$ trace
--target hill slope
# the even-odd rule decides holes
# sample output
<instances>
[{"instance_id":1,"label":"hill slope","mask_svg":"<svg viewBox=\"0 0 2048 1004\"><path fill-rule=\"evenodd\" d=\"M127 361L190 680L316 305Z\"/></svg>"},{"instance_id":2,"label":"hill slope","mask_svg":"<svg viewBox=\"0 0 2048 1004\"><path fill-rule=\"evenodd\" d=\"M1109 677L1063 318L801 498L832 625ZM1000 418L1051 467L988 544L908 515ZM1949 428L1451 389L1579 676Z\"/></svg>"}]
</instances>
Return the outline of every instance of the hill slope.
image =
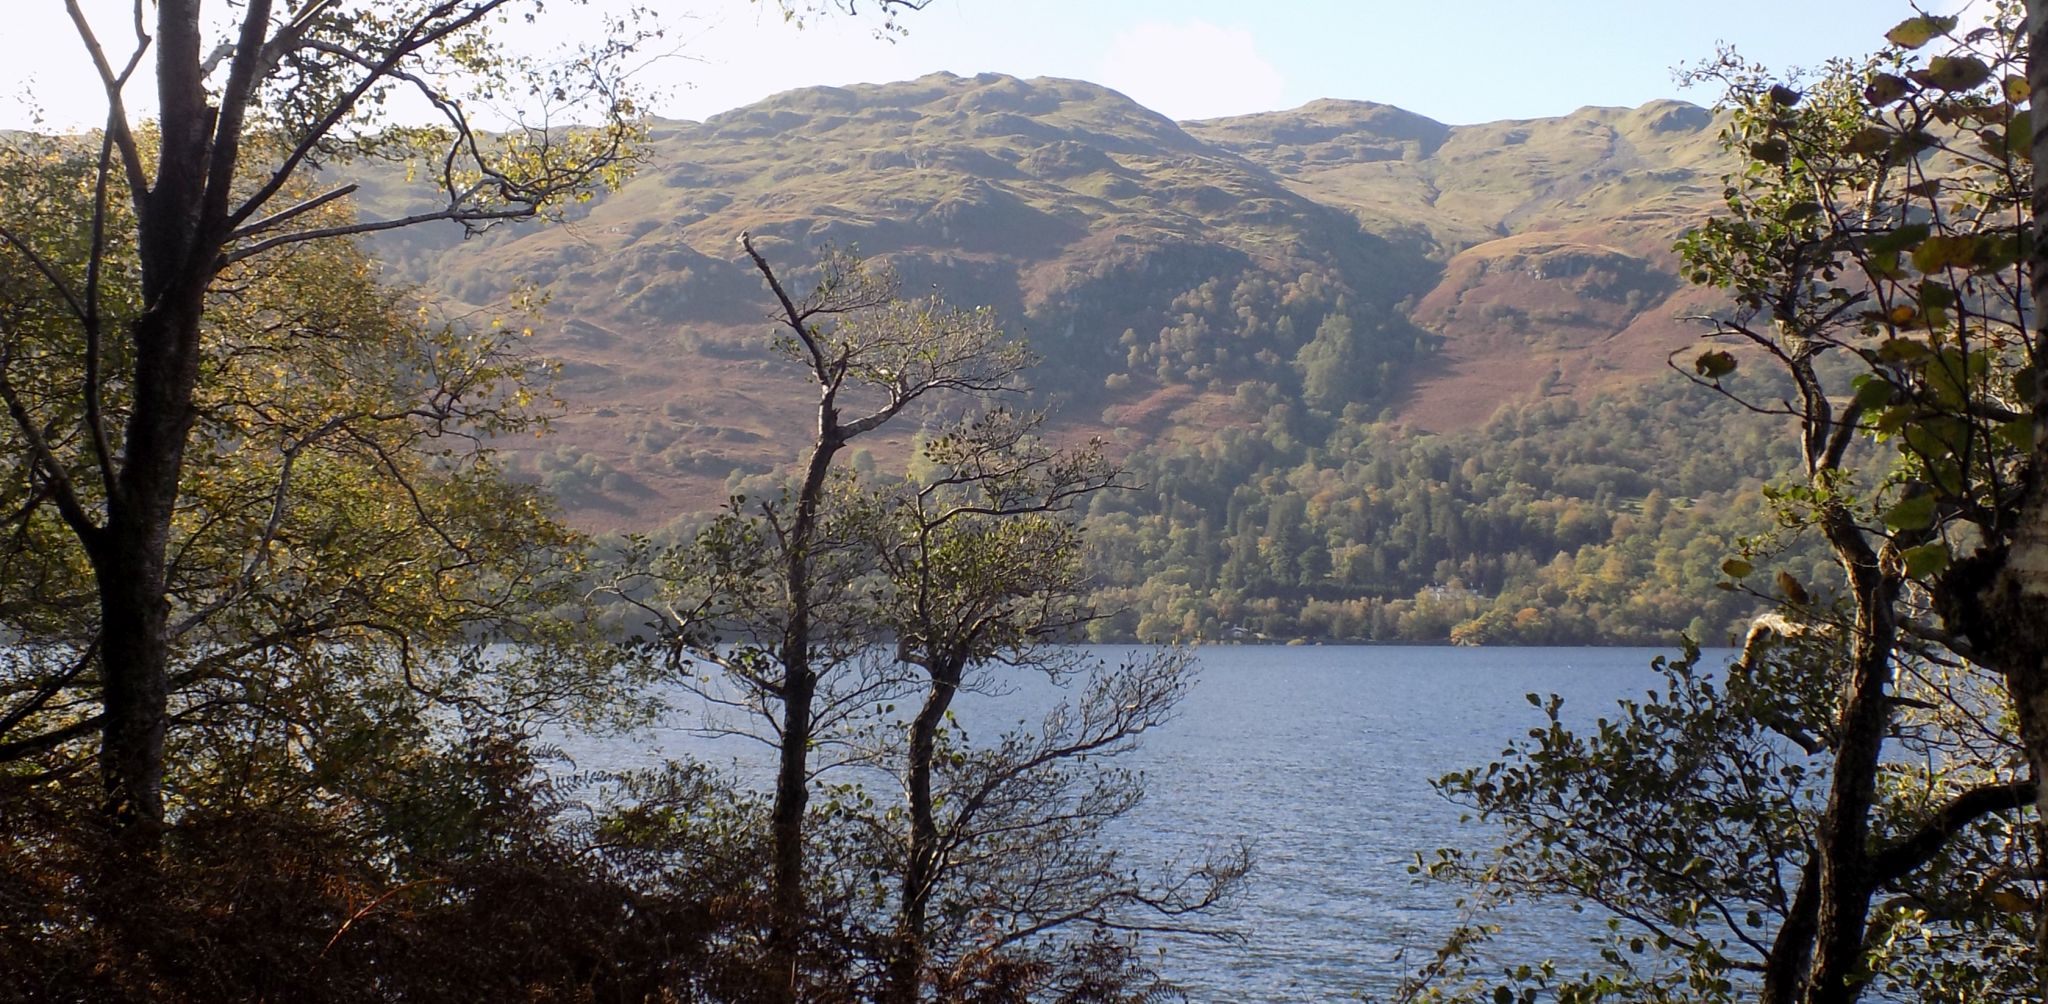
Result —
<instances>
[{"instance_id":1,"label":"hill slope","mask_svg":"<svg viewBox=\"0 0 2048 1004\"><path fill-rule=\"evenodd\" d=\"M569 408L547 464L610 478L609 486L569 497L590 521L623 523L720 497L727 471L782 462L805 418L776 404L787 391L761 349L766 307L760 281L743 265L733 239L744 229L793 271L827 245L850 246L896 263L911 290L936 285L955 301L993 305L1048 358L1038 383L1080 427L1131 426L1138 442L1165 433L1179 407L1220 404L1246 375L1279 375L1326 314L1358 313L1388 376L1415 356L1423 340L1393 309L1428 292L1440 268L1413 247L1369 232L1350 212L1308 199L1259 164L1207 142L1106 88L1074 81L939 75L891 85L795 91L700 123L662 123L653 129L645 169L621 190L596 200L569 226L508 229L465 243L434 233L398 235L378 247L399 273L478 307L501 299L522 281L551 293L541 350L562 358Z\"/></svg>"},{"instance_id":2,"label":"hill slope","mask_svg":"<svg viewBox=\"0 0 2048 1004\"><path fill-rule=\"evenodd\" d=\"M1405 236L1445 263L1441 281L1415 305L1411 320L1442 338L1442 352L1415 376L1397 414L1417 426L1439 430L1477 427L1500 405L1531 394L1617 390L1658 369L1690 330L1680 317L1701 311L1706 301L1678 281L1670 244L1714 208L1726 162L1710 112L1681 102L1657 101L1636 109L1586 108L1560 118L1449 127L1384 105L1321 100L1291 111L1191 123L1189 132L1264 165L1298 193L1352 211L1370 231Z\"/></svg>"},{"instance_id":3,"label":"hill slope","mask_svg":"<svg viewBox=\"0 0 2048 1004\"><path fill-rule=\"evenodd\" d=\"M911 290L936 285L957 301L992 304L1048 358L1037 383L1073 429L1114 434L1133 450L1260 421L1239 390L1251 381L1298 389L1297 355L1327 318L1343 315L1356 343L1346 394L1372 415L1435 430L1476 426L1501 405L1534 394L1625 384L1658 370L1679 331L1669 240L1701 212L1716 153L1706 112L1668 101L1633 110L1589 109L1558 119L1452 128L1387 106L1323 100L1292 111L1178 125L1105 88L1079 81L940 74L896 84L798 90L705 121L657 123L640 174L620 190L594 200L568 225L504 229L467 243L441 232L398 232L377 247L398 273L480 308L529 283L551 295L539 347L562 360L568 413L529 463L592 525L644 525L715 502L731 471L763 471L786 460L805 423L799 399L762 348L767 304L733 241L745 229L792 269L828 245L853 246L896 263ZM374 199L400 204L404 190L389 184Z\"/></svg>"}]
</instances>

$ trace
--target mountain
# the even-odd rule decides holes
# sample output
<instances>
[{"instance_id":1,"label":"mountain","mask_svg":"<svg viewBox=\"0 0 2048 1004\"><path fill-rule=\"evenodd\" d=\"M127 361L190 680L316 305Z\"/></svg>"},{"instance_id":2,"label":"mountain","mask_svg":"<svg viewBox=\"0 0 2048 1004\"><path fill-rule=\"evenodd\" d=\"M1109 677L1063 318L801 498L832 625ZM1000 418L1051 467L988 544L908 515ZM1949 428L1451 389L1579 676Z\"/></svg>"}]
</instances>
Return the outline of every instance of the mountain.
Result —
<instances>
[{"instance_id":1,"label":"mountain","mask_svg":"<svg viewBox=\"0 0 2048 1004\"><path fill-rule=\"evenodd\" d=\"M1622 387L1655 371L1693 328L1680 318L1711 307L1710 298L1679 283L1671 244L1715 207L1727 163L1710 112L1678 101L1655 101L1637 109L1585 108L1565 117L1448 127L1392 107L1364 102L1317 101L1298 109L1188 124L1190 133L1261 164L1301 195L1352 212L1367 230L1411 241L1445 264L1438 284L1415 303L1409 319L1442 338L1441 351L1416 373L1399 407L1401 418L1435 430L1476 427L1499 405L1542 388L1548 393L1580 393Z\"/></svg>"},{"instance_id":2,"label":"mountain","mask_svg":"<svg viewBox=\"0 0 2048 1004\"><path fill-rule=\"evenodd\" d=\"M1237 391L1249 381L1298 386L1295 358L1326 317L1343 314L1357 331L1359 372L1349 391L1363 407L1427 430L1478 425L1500 405L1532 394L1642 378L1682 339L1669 241L1704 209L1718 155L1709 114L1668 101L1633 110L1587 109L1559 119L1452 127L1384 105L1322 100L1292 111L1177 124L1108 89L1081 81L939 74L901 83L797 90L700 122L656 122L638 175L555 226L506 228L466 242L440 231L398 231L376 245L397 276L425 283L458 303L488 308L525 283L550 295L537 347L560 360L567 413L527 462L591 525L642 526L716 503L731 471L760 472L786 461L806 426L800 398L764 349L767 308L761 283L742 262L734 237L747 230L791 270L832 244L891 259L913 291L935 285L957 302L992 305L1046 357L1037 384L1071 429L1116 436L1131 449L1255 420ZM405 188L369 185L371 209L402 207ZM870 445L881 454L906 448L902 434Z\"/></svg>"},{"instance_id":3,"label":"mountain","mask_svg":"<svg viewBox=\"0 0 2048 1004\"><path fill-rule=\"evenodd\" d=\"M957 303L990 305L1045 357L1033 380L1060 436L1103 435L1148 490L1096 499L1088 516L1105 638L1184 636L1562 643L1667 641L1682 627L1710 641L1749 611L1743 595L1719 590L1719 561L1769 521L1757 482L1793 462L1782 435L1672 374L1665 360L1697 343L1695 316L1719 305L1679 279L1671 242L1715 209L1726 160L1712 113L1680 102L1582 110L1556 118L1451 126L1383 104L1322 100L1288 111L1176 124L1109 89L1081 81L939 74L901 83L797 90L700 122L653 123L638 175L553 225L505 227L468 242L453 232L395 231L375 244L391 270L462 307L491 310L521 285L549 294L534 344L559 362L566 410L549 439L507 444L519 469L553 490L578 522L596 529L652 529L705 512L758 477L782 473L810 433L809 392L769 349L769 297L734 241L744 230L792 277L831 244L889 260L912 293L936 286ZM852 462L893 465L906 458L917 430L907 425L861 440ZM415 196L396 174L364 186L370 212L403 211ZM1820 582L1827 563L1794 550L1779 558L1801 581Z\"/></svg>"}]
</instances>

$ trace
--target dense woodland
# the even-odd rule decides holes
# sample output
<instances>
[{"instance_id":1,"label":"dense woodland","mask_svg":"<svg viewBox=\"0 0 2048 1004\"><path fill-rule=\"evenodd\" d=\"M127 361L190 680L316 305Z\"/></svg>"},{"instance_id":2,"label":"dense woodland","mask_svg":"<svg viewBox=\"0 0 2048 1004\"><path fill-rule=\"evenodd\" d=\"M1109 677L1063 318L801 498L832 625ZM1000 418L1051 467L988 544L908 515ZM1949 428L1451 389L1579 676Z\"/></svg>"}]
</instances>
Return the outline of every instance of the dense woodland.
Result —
<instances>
[{"instance_id":1,"label":"dense woodland","mask_svg":"<svg viewBox=\"0 0 2048 1004\"><path fill-rule=\"evenodd\" d=\"M327 2L227 6L234 31L209 40L200 0L162 0L119 30L71 11L109 99L104 130L0 144L0 809L0 1000L1153 1001L1180 998L1148 950L1154 936L1227 937L1218 909L1257 875L1249 841L1143 861L1115 839L1146 783L1124 760L1199 681L1190 649L1147 647L1118 662L1066 643L1083 637L1564 643L1687 639L1648 692L1577 728L1557 698L1531 693L1531 729L1436 788L1479 820L1474 846L1418 850L1415 867L1462 919L1396 994L1405 1001L2023 1001L2048 988L2048 900L2039 832L2048 729L2048 401L2032 207L2048 183L2042 12L1996 3L1982 25L1909 10L1875 54L1787 78L1725 51L1691 72L1720 90L1721 201L1648 252L1521 233L1463 245L1513 193L1459 188L1465 216L1376 235L1241 155L1151 116L1148 147L1011 149L1050 120L1096 130L1101 89L1065 82L1072 108L1012 79L916 81L882 91L956 106L1025 163L1010 188L968 182L899 230L954 241L1016 223L1050 245L1125 250L1035 284L936 289L916 256L856 253L780 217L741 231L732 262L669 246L674 281L619 293L628 310L743 287L773 320L767 345L698 337L738 400L795 388L750 434L780 459L713 475L715 450L661 463L728 488L721 508L670 513L665 531L589 536L561 516L644 490L651 467L612 467L575 439L508 459L510 437L547 430L553 391L619 373L528 351L529 312L479 313L389 281L450 245L379 268L368 235L448 223L515 258L522 221L566 222L627 196L655 134L623 72L660 28L628 18L570 62L536 68L496 54L497 18L547 12L512 0L410 0L369 15ZM565 729L630 734L687 702L704 728L767 743L774 775L751 783L698 763L580 773L542 740ZM1483 421L1426 433L1407 394L1479 361L1471 346L1546 351L1551 376ZM1685 295L1704 312L1658 380L1610 380L1568 364L1588 326L1638 323L1653 298ZM1561 901L1609 921L1596 963L1514 958L1492 911L1528 899ZM993 736L962 731L953 702L1019 673L1063 684L1040 717ZM1629 136L1688 150L1708 121L1661 107L1579 117L1566 136ZM1358 143L1407 171L1458 134L1369 106ZM1218 251L1186 237L1231 212L1280 222L1295 256L1249 269L1253 230ZM480 132L463 109L516 81L557 126ZM679 164L660 179L712 213L754 177L728 164ZM864 16L913 31L919 2L785 4L791 17ZM1092 213L1146 226L1099 242L1048 206L1087 188ZM1215 418L1213 435L1131 441L1170 404ZM1586 170L1558 211L1606 209L1629 180ZM1495 294L1557 279L1584 302L1516 307ZM638 415L644 451L689 415L665 402ZM703 127L767 142L763 106ZM437 109L432 127L385 117L401 90ZM1101 435L1086 437L1036 404L1095 410ZM1255 146L1264 125L1235 121L1198 131ZM425 200L384 188L395 170L434 182ZM1739 635L1739 656L1716 666L1696 646ZM848 215L840 229L886 237L887 218ZM159 117L134 119L126 96L148 86ZM788 101L857 106L849 91ZM592 345L617 334L578 318Z\"/></svg>"},{"instance_id":2,"label":"dense woodland","mask_svg":"<svg viewBox=\"0 0 2048 1004\"><path fill-rule=\"evenodd\" d=\"M1687 419L1720 404L1711 393L1676 380L1629 395L1582 400L1561 396L1505 409L1477 431L1418 437L1397 428L1321 413L1271 384L1250 384L1266 422L1226 432L1202 447L1144 457L1132 472L1149 490L1099 499L1090 514L1091 547L1106 584L1099 598L1115 615L1090 628L1100 637L1545 644L1653 643L1683 632L1712 644L1744 630L1758 598L1721 589L1718 565L1744 538L1766 534L1773 523L1755 471L1788 469L1794 446L1760 420L1707 423ZM1793 546L1783 563L1805 582L1831 579L1826 560Z\"/></svg>"}]
</instances>

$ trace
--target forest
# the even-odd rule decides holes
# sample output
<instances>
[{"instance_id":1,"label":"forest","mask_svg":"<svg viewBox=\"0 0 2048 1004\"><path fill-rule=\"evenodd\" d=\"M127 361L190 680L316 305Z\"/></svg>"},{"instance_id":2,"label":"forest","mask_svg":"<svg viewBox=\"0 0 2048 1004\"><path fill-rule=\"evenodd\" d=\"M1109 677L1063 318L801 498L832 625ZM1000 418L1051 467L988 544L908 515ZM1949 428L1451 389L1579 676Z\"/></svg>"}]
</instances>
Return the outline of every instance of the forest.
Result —
<instances>
[{"instance_id":1,"label":"forest","mask_svg":"<svg viewBox=\"0 0 2048 1004\"><path fill-rule=\"evenodd\" d=\"M1391 305L1419 289L1392 242L1274 194L1259 206L1318 244L1292 280L1192 278L1166 309L1088 351L1071 325L1029 344L1004 312L925 281L916 264L798 240L772 221L737 234L733 262L774 324L753 368L792 385L773 469L732 469L723 506L635 532L588 533L563 516L579 482L598 500L633 481L569 446L512 458L504 443L550 432L563 365L529 349L543 290L480 314L396 281L374 256L380 234L448 224L486 241L524 223L566 220L640 171L652 131L630 70L665 29L633 15L567 61L536 65L503 54L504 25L552 11L522 0L406 0L367 10L327 0L230 4L218 39L200 0L162 0L109 23L66 8L106 96L102 129L0 138L0 798L0 1000L1131 1002L1186 999L1160 964L1162 938L1229 939L1228 906L1258 876L1255 835L1153 860L1119 842L1148 782L1130 757L1199 683L1199 649L1078 647L1078 640L1676 643L1643 692L1586 721L1541 692L1495 759L1436 778L1436 792L1474 817L1473 845L1416 849L1412 871L1459 919L1390 997L1443 1002L2031 1000L2048 993L2048 876L2040 834L2048 751L2048 290L2033 215L2048 182L2044 7L1997 2L1967 18L1908 9L1870 54L1779 72L1725 49L1687 72L1720 95L1721 199L1668 249L1707 310L1661 382L1544 389L1468 427L1417 434L1387 410L1441 346ZM1209 402L1245 420L1139 452L1059 424L1030 383L1104 356L1151 394ZM693 759L582 770L557 745L564 734L640 736L686 702L705 731L757 740L772 756L758 784ZM1501 921L1529 902L1560 903L1605 925L1586 959L1515 958ZM1543 266L1636 312L1647 295L1624 252L1546 249ZM993 735L960 725L962 702L1026 676L1058 685L1048 706ZM789 2L782 13L916 32L922 0ZM992 189L969 186L936 225L1023 218ZM1076 288L1102 292L1190 248L1103 260ZM469 111L510 92L534 104L529 124L487 129ZM1115 172L1079 149L1049 146L1045 171ZM378 198L393 169L436 188L428 201ZM1520 332L1532 314L1478 306L1485 323ZM679 170L677 183L716 197L717 172ZM1292 354L1223 339L1284 331ZM1078 308L1043 298L1023 310L1042 323ZM1185 200L1225 209L1228 192L1187 185Z\"/></svg>"}]
</instances>

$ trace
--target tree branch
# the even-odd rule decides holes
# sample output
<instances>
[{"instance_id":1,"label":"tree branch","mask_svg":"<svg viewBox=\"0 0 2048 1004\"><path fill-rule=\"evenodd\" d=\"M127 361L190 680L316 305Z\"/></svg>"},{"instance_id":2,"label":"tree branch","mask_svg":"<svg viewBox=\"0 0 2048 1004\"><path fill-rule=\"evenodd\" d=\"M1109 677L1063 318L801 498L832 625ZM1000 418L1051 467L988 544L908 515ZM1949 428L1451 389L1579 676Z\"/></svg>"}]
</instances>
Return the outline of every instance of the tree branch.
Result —
<instances>
[{"instance_id":1,"label":"tree branch","mask_svg":"<svg viewBox=\"0 0 2048 1004\"><path fill-rule=\"evenodd\" d=\"M228 241L239 240L278 226L296 217L339 199L347 197L359 190L360 185L351 183L304 201L235 230L228 235Z\"/></svg>"},{"instance_id":2,"label":"tree branch","mask_svg":"<svg viewBox=\"0 0 2048 1004\"><path fill-rule=\"evenodd\" d=\"M11 381L4 373L5 359L0 359L0 402L4 402L10 416L29 444L52 492L60 513L68 524L90 548L97 545L101 528L84 509L68 474L27 411Z\"/></svg>"},{"instance_id":3,"label":"tree branch","mask_svg":"<svg viewBox=\"0 0 2048 1004\"><path fill-rule=\"evenodd\" d=\"M97 637L87 645L69 667L45 680L32 696L0 718L0 735L5 735L45 705L53 697L91 665L98 653L99 645Z\"/></svg>"},{"instance_id":4,"label":"tree branch","mask_svg":"<svg viewBox=\"0 0 2048 1004\"><path fill-rule=\"evenodd\" d=\"M407 227L426 222L447 221L504 220L527 218L532 212L519 208L483 211L466 211L453 208L401 218L342 225L280 235L223 255L222 265L234 264L281 246L310 241L357 235Z\"/></svg>"},{"instance_id":5,"label":"tree branch","mask_svg":"<svg viewBox=\"0 0 2048 1004\"><path fill-rule=\"evenodd\" d=\"M2022 809L2034 802L2038 786L2034 778L1979 786L1959 793L1912 833L1873 854L1870 859L1871 873L1880 882L1897 881L1928 862L1960 831L1983 816Z\"/></svg>"},{"instance_id":6,"label":"tree branch","mask_svg":"<svg viewBox=\"0 0 2048 1004\"><path fill-rule=\"evenodd\" d=\"M138 45L125 67L118 74L113 70L77 0L66 0L65 6L93 62L107 96L108 104L106 134L120 152L132 200L140 209L141 201L149 190L142 154L129 125L122 93L126 83L148 49L152 39L143 30L141 0L135 4L135 30Z\"/></svg>"},{"instance_id":7,"label":"tree branch","mask_svg":"<svg viewBox=\"0 0 2048 1004\"><path fill-rule=\"evenodd\" d=\"M99 729L101 725L101 716L93 715L46 733L24 739L0 743L0 762L17 760L53 749L65 743L89 734Z\"/></svg>"}]
</instances>

